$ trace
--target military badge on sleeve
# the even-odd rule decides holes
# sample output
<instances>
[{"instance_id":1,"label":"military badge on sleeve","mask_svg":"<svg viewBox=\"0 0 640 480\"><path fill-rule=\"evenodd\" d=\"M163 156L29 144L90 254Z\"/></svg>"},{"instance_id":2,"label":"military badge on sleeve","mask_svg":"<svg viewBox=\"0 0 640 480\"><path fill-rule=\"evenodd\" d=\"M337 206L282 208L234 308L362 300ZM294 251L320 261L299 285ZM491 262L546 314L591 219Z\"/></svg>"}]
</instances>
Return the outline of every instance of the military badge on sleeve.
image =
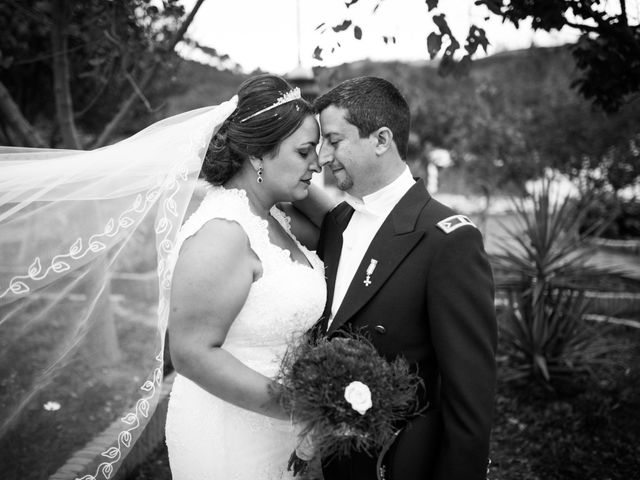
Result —
<instances>
[{"instance_id":1,"label":"military badge on sleeve","mask_svg":"<svg viewBox=\"0 0 640 480\"><path fill-rule=\"evenodd\" d=\"M477 228L473 222L467 217L463 215L454 215L444 219L437 223L437 227L441 229L445 234L449 234L457 229L466 225L469 225L475 228Z\"/></svg>"}]
</instances>

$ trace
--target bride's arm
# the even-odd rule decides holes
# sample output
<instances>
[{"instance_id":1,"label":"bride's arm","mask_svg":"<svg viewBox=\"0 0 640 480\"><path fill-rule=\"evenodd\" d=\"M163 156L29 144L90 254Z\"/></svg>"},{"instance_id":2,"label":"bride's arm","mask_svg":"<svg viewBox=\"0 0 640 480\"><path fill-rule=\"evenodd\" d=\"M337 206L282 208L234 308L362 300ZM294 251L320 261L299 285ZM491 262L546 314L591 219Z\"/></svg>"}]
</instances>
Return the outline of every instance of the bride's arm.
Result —
<instances>
[{"instance_id":1,"label":"bride's arm","mask_svg":"<svg viewBox=\"0 0 640 480\"><path fill-rule=\"evenodd\" d=\"M319 229L327 212L331 210L338 202L333 198L324 190L318 186L311 184L308 190L308 195L305 199L293 202L293 206L303 214L313 225Z\"/></svg>"},{"instance_id":2,"label":"bride's arm","mask_svg":"<svg viewBox=\"0 0 640 480\"><path fill-rule=\"evenodd\" d=\"M321 188L312 184L309 188L309 194L305 199L289 203L282 203L277 206L286 213L291 218L291 230L298 240L308 248L312 250L316 249L320 228L326 213L330 211L338 202L325 191Z\"/></svg>"},{"instance_id":3,"label":"bride's arm","mask_svg":"<svg viewBox=\"0 0 640 480\"><path fill-rule=\"evenodd\" d=\"M270 387L276 387L275 382L247 366L221 347L232 324L245 302L252 283L261 273L260 262L249 246L246 235L240 226L235 223L222 220L209 221L194 237L187 240L183 246L173 276L169 325L171 357L176 370L212 394L232 404L272 417L283 419L290 418L270 393Z\"/></svg>"}]
</instances>

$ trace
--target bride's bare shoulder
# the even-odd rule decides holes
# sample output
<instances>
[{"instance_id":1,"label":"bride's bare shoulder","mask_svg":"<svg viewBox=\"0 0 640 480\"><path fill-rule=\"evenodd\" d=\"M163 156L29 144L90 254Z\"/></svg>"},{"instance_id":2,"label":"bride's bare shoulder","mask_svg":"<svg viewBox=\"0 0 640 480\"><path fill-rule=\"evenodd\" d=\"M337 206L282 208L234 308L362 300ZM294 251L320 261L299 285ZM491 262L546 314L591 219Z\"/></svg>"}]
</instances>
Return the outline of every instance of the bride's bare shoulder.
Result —
<instances>
[{"instance_id":1,"label":"bride's bare shoulder","mask_svg":"<svg viewBox=\"0 0 640 480\"><path fill-rule=\"evenodd\" d=\"M223 219L212 219L205 223L196 233L185 240L181 247L175 274L181 273L189 275L195 272L200 275L206 271L208 276L217 272L225 273L230 268L240 268L244 266L254 268L255 255L251 249L248 236L243 228L235 221Z\"/></svg>"}]
</instances>

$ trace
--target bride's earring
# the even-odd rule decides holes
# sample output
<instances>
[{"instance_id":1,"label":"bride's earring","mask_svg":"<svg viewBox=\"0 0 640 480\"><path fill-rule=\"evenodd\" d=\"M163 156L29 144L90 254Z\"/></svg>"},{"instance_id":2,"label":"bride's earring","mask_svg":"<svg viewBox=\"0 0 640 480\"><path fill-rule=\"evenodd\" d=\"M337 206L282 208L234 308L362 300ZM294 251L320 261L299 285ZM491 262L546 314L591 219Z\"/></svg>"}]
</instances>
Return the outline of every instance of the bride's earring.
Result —
<instances>
[{"instance_id":1,"label":"bride's earring","mask_svg":"<svg viewBox=\"0 0 640 480\"><path fill-rule=\"evenodd\" d=\"M263 178L262 176L263 170L262 166L260 166L257 171L257 180L256 178L257 183L261 183L263 182Z\"/></svg>"}]
</instances>

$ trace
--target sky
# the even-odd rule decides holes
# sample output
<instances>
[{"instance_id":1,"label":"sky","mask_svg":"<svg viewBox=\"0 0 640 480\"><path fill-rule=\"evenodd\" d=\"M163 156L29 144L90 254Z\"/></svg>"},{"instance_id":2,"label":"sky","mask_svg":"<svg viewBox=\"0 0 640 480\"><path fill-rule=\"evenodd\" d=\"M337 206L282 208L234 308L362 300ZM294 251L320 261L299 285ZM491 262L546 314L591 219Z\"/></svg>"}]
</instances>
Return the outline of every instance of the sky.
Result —
<instances>
[{"instance_id":1,"label":"sky","mask_svg":"<svg viewBox=\"0 0 640 480\"><path fill-rule=\"evenodd\" d=\"M362 59L413 61L427 59L426 36L436 30L424 0L360 0L348 9L344 0L205 0L188 32L189 36L204 45L215 48L218 52L226 54L247 73L256 69L284 75L297 67L299 54L302 66L309 67L320 65L331 66ZM437 13L445 13L450 27L462 45L470 25L474 22L485 29L491 43L488 54L506 50L527 48L534 44L538 46L550 46L574 42L578 37L576 30L568 29L555 33L534 32L524 23L518 30L510 23L504 24L494 15L486 22L487 8L475 6L473 0L440 0ZM362 40L355 40L351 30L336 35L330 28L323 34L315 28L322 23L331 26L341 23L347 16L363 29ZM185 57L216 65L217 61L197 56L182 43L177 50ZM640 14L640 0L630 0L628 8L631 16L637 19ZM317 45L325 48L322 63L311 57ZM608 8L615 10L619 2L604 0ZM396 43L384 43L382 36L396 37ZM196 0L184 0L183 4L189 11ZM381 4L376 13L371 13L377 2ZM334 53L330 53L331 47L336 47Z\"/></svg>"}]
</instances>

